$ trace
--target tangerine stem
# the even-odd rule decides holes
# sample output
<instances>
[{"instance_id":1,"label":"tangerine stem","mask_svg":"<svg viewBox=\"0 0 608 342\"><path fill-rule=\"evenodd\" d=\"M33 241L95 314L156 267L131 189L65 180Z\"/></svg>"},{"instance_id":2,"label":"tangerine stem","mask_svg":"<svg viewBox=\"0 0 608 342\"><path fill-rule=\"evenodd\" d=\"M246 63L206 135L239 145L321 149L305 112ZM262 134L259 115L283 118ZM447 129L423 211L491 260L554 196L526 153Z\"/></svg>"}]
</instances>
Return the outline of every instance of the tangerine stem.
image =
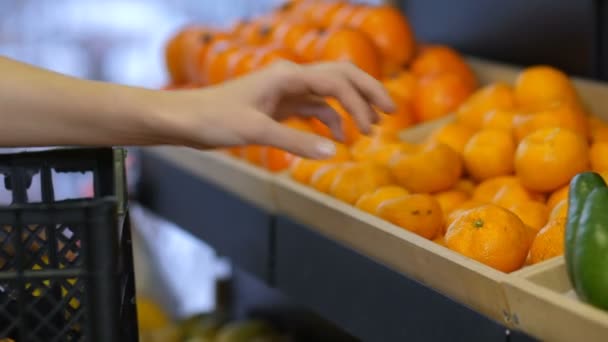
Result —
<instances>
[{"instance_id":1,"label":"tangerine stem","mask_svg":"<svg viewBox=\"0 0 608 342\"><path fill-rule=\"evenodd\" d=\"M483 227L484 223L485 222L481 219L477 219L473 222L475 228L479 228Z\"/></svg>"}]
</instances>

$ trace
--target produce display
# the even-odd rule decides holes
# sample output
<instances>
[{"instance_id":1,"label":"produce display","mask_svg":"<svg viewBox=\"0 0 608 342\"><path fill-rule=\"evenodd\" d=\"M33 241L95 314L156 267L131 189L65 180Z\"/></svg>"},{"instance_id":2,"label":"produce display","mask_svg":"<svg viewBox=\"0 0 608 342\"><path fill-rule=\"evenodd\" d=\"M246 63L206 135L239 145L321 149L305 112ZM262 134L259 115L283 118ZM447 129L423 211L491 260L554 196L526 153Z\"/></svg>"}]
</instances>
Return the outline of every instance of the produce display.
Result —
<instances>
[{"instance_id":1,"label":"produce display","mask_svg":"<svg viewBox=\"0 0 608 342\"><path fill-rule=\"evenodd\" d=\"M292 0L266 15L239 22L227 31L193 25L180 31L167 45L167 66L173 83L167 89L180 89L213 85L257 70L281 59L302 63L322 61L350 61L382 82L396 103L397 111L392 115L380 113L382 119L369 136L360 134L353 120L333 98L326 101L342 118L345 141L336 143L336 153L330 160L312 160L300 158L273 147L253 146L228 149L226 153L273 172L282 172L278 183L293 191L285 177L356 208L501 272L509 273L564 255L569 280L579 299L608 311L608 272L604 272L608 256L608 123L592 113L580 97L571 79L563 72L550 66L538 65L521 70L514 82L493 82L480 88L472 70L460 54L448 46L420 44L416 39L406 17L394 8L327 0ZM329 129L319 121L290 118L284 121L285 125L331 138ZM403 141L398 135L421 123L428 134L421 140ZM540 267L511 275L529 280ZM500 286L494 272L481 275L493 281L479 286ZM563 286L555 281L541 286L560 292ZM459 300L468 300L469 292L453 291ZM488 308L474 300L476 307Z\"/></svg>"},{"instance_id":2,"label":"produce display","mask_svg":"<svg viewBox=\"0 0 608 342\"><path fill-rule=\"evenodd\" d=\"M187 319L176 322L171 320L155 302L145 297L137 299L140 342L249 342L253 341L276 342L283 342L290 341L287 337L276 331L272 326L265 322L257 320L250 320L234 322L227 322L220 314L214 313L196 315Z\"/></svg>"},{"instance_id":3,"label":"produce display","mask_svg":"<svg viewBox=\"0 0 608 342\"><path fill-rule=\"evenodd\" d=\"M599 152L607 143L607 124L587 112L569 78L559 70L544 66L536 66L522 70L514 85L495 83L479 89L456 109L453 120L436 126L423 142L407 143L385 135L358 138L351 146L342 148L332 161L296 160L289 170L293 179L350 204L503 272L512 272L526 265L537 263L564 254L564 238L568 208L569 181L583 171L595 170L608 179L608 170L602 164L607 155Z\"/></svg>"},{"instance_id":4,"label":"produce display","mask_svg":"<svg viewBox=\"0 0 608 342\"><path fill-rule=\"evenodd\" d=\"M408 20L398 9L388 6L375 6L351 3L347 1L315 0L293 0L262 16L239 22L228 30L192 25L181 30L166 44L166 64L172 83L166 89L179 89L212 85L255 71L281 59L299 63L326 61L349 61L383 82L398 106L397 112L390 115L381 114L383 119L376 129L376 134L393 138L400 131L416 123L435 119L453 112L476 88L477 82L472 70L456 51L446 46L417 44ZM286 170L295 159L291 154L271 147L252 146L229 150L232 155L273 171ZM328 98L328 104L342 116L346 145L353 145L360 137L354 122L337 102ZM330 137L330 130L318 120L300 120L290 119L284 123L295 129L308 131Z\"/></svg>"}]
</instances>

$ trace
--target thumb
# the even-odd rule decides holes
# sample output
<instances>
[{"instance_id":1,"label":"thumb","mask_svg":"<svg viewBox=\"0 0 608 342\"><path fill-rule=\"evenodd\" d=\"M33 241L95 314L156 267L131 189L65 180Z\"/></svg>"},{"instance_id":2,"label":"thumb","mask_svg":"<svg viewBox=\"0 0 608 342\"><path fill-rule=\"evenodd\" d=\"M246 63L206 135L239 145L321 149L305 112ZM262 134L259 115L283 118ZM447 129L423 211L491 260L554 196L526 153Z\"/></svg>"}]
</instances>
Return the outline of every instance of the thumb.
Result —
<instances>
[{"instance_id":1,"label":"thumb","mask_svg":"<svg viewBox=\"0 0 608 342\"><path fill-rule=\"evenodd\" d=\"M282 149L299 156L312 159L327 159L333 157L336 152L336 147L334 142L330 140L314 134L290 128L273 120L264 138L264 144Z\"/></svg>"}]
</instances>

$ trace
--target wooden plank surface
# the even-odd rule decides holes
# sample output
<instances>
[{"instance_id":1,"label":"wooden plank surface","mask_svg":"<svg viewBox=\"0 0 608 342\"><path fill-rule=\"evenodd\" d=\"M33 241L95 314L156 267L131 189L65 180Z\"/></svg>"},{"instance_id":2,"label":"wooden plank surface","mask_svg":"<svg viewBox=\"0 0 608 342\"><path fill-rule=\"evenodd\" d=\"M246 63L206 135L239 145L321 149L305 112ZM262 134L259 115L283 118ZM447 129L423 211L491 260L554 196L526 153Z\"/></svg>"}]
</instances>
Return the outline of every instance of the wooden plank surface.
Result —
<instances>
[{"instance_id":1,"label":"wooden plank surface","mask_svg":"<svg viewBox=\"0 0 608 342\"><path fill-rule=\"evenodd\" d=\"M262 169L231 157L217 152L203 152L187 148L169 147L157 147L146 150L149 152L162 157L200 177L253 204L260 208L270 212L274 212L275 206L272 189L273 175Z\"/></svg>"},{"instance_id":2,"label":"wooden plank surface","mask_svg":"<svg viewBox=\"0 0 608 342\"><path fill-rule=\"evenodd\" d=\"M563 256L548 261L541 267L534 269L522 271L516 276L509 277L503 284L511 312L511 320L515 329L522 330L540 339L547 341L583 341L587 342L600 341L606 341L608 337L608 313L595 308L582 302L574 295L567 276Z\"/></svg>"},{"instance_id":3,"label":"wooden plank surface","mask_svg":"<svg viewBox=\"0 0 608 342\"><path fill-rule=\"evenodd\" d=\"M328 196L293 181L285 176L277 177L275 192L278 211L318 232L400 272L427 285L501 323L508 310L507 304L500 285L505 278L505 274L438 245L428 240Z\"/></svg>"}]
</instances>

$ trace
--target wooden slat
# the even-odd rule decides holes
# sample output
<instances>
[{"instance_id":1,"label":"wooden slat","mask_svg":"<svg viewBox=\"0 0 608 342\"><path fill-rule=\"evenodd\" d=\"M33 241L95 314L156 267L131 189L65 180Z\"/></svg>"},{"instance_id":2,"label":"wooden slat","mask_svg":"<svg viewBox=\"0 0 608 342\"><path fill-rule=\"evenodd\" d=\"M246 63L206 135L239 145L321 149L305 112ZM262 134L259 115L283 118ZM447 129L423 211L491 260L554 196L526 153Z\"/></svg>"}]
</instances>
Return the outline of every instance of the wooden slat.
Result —
<instances>
[{"instance_id":1,"label":"wooden slat","mask_svg":"<svg viewBox=\"0 0 608 342\"><path fill-rule=\"evenodd\" d=\"M508 278L504 285L505 291L511 312L513 327L524 331L540 339L548 341L606 341L608 337L608 313L604 312L582 302L572 295L572 288L567 277L563 256L548 261L541 267L531 270L523 270L518 274Z\"/></svg>"},{"instance_id":2,"label":"wooden slat","mask_svg":"<svg viewBox=\"0 0 608 342\"><path fill-rule=\"evenodd\" d=\"M273 175L262 169L218 152L203 152L191 149L172 147L157 147L150 149L150 152L163 157L197 176L202 178L220 187L261 208L270 212L274 212L275 206L275 202L273 196L272 185Z\"/></svg>"},{"instance_id":3,"label":"wooden slat","mask_svg":"<svg viewBox=\"0 0 608 342\"><path fill-rule=\"evenodd\" d=\"M508 311L505 298L500 285L507 275L445 248L417 235L393 225L388 222L359 210L349 205L293 181L286 177L277 177L275 192L278 211L316 231L398 271L421 282L470 307L500 322Z\"/></svg>"}]
</instances>

